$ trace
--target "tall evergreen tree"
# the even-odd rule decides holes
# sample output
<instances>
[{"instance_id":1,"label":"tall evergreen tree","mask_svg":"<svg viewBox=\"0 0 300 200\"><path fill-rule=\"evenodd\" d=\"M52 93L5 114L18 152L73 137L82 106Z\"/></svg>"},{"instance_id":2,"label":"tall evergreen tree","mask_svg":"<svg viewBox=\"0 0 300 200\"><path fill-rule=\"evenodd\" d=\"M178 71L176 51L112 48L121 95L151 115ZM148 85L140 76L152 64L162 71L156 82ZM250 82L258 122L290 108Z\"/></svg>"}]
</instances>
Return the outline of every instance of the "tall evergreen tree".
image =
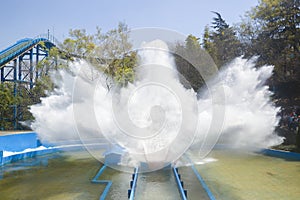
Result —
<instances>
[{"instance_id":1,"label":"tall evergreen tree","mask_svg":"<svg viewBox=\"0 0 300 200\"><path fill-rule=\"evenodd\" d=\"M202 48L200 43L200 39L193 35L189 35L186 39L184 44L177 44L175 48L175 59L176 65L180 75L180 79L184 86L188 87L192 87L197 92L205 83L208 79L215 75L216 71L216 67L214 62L206 51Z\"/></svg>"},{"instance_id":2,"label":"tall evergreen tree","mask_svg":"<svg viewBox=\"0 0 300 200\"><path fill-rule=\"evenodd\" d=\"M275 93L275 97L279 98L277 102L282 106L293 105L300 103L300 67L300 0L260 0L258 5L246 13L245 17L239 27L239 37L243 44L243 49L245 57L258 56L258 65L270 64L274 66L274 73L269 82Z\"/></svg>"},{"instance_id":3,"label":"tall evergreen tree","mask_svg":"<svg viewBox=\"0 0 300 200\"><path fill-rule=\"evenodd\" d=\"M279 0L275 1L267 0L261 0L258 6L255 7L253 13L253 20L254 20L261 25L261 29L256 40L254 42L262 61L266 63L275 65L275 70L277 78L281 81L299 80L300 76L299 66L300 64L300 0Z\"/></svg>"},{"instance_id":4,"label":"tall evergreen tree","mask_svg":"<svg viewBox=\"0 0 300 200\"><path fill-rule=\"evenodd\" d=\"M218 16L213 18L212 26L213 30L211 32L207 26L205 29L203 43L203 47L208 51L214 60L218 67L220 67L229 62L236 57L241 55L241 46L240 42L236 36L236 33L233 27L230 27L221 16L222 15L216 12L212 12Z\"/></svg>"}]
</instances>

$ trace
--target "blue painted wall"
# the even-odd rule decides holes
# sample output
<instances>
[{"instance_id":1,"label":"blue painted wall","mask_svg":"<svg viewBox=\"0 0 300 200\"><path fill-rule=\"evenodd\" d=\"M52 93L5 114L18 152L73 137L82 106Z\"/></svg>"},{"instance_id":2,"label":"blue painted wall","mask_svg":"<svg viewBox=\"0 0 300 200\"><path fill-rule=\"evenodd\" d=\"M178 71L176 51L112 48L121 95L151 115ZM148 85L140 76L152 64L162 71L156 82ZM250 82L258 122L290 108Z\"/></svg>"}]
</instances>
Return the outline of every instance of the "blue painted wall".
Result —
<instances>
[{"instance_id":1,"label":"blue painted wall","mask_svg":"<svg viewBox=\"0 0 300 200\"><path fill-rule=\"evenodd\" d=\"M35 151L28 152L24 153L16 154L5 157L2 158L2 162L0 162L0 166L5 164L13 162L24 159L29 158L35 157L43 155L57 152L57 149L53 148L54 149L47 149Z\"/></svg>"},{"instance_id":2,"label":"blue painted wall","mask_svg":"<svg viewBox=\"0 0 300 200\"><path fill-rule=\"evenodd\" d=\"M0 136L0 151L4 150L7 151L22 151L28 148L36 148L38 144L37 139L37 134L33 132L26 132L22 133L14 134L9 134Z\"/></svg>"}]
</instances>

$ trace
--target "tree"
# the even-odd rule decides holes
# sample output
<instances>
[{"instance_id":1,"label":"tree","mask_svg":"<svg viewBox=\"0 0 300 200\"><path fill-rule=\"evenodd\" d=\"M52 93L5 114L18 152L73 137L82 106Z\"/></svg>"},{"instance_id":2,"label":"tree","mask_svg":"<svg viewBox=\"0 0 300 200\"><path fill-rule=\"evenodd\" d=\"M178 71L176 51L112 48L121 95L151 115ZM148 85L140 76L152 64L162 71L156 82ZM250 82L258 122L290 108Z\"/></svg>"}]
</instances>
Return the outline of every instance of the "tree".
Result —
<instances>
[{"instance_id":1,"label":"tree","mask_svg":"<svg viewBox=\"0 0 300 200\"><path fill-rule=\"evenodd\" d=\"M174 55L177 68L181 76L180 79L184 86L188 88L193 87L194 91L198 91L201 87L205 85L205 81L212 77L216 72L216 67L213 61L209 55L201 46L199 40L201 39L193 35L189 35L186 39L184 44L178 43L174 49L175 55Z\"/></svg>"},{"instance_id":2,"label":"tree","mask_svg":"<svg viewBox=\"0 0 300 200\"><path fill-rule=\"evenodd\" d=\"M241 49L241 44L236 35L234 28L229 26L221 16L219 13L215 12L212 12L218 16L214 17L213 20L212 25L213 31L210 31L208 27L205 28L203 40L203 46L205 49L211 56L214 60L217 66L220 67L242 54Z\"/></svg>"},{"instance_id":3,"label":"tree","mask_svg":"<svg viewBox=\"0 0 300 200\"><path fill-rule=\"evenodd\" d=\"M137 56L136 52L131 52L131 48L132 46L129 41L129 30L126 24L122 23L119 23L118 28L110 30L106 33L102 33L100 28L98 26L96 34L88 35L84 29L78 30L70 30L70 37L66 39L60 47L61 53L61 57L64 58L64 57L71 61L78 59L84 59L89 62L100 71L105 73L107 76L107 83L108 87L115 85L125 86L128 82L132 82L134 79L134 68L136 64L137 60ZM92 73L97 77L100 74ZM91 77L93 80L95 77Z\"/></svg>"},{"instance_id":4,"label":"tree","mask_svg":"<svg viewBox=\"0 0 300 200\"><path fill-rule=\"evenodd\" d=\"M198 38L190 34L190 36L189 34L186 40L186 45L185 43L186 48L191 50L191 52L195 52L199 51L199 50L201 47L199 41L200 38Z\"/></svg>"},{"instance_id":5,"label":"tree","mask_svg":"<svg viewBox=\"0 0 300 200\"><path fill-rule=\"evenodd\" d=\"M216 51L215 43L214 42L211 38L211 34L208 26L205 26L204 34L203 37L203 41L202 45L203 47L210 55L214 60L217 60Z\"/></svg>"},{"instance_id":6,"label":"tree","mask_svg":"<svg viewBox=\"0 0 300 200\"><path fill-rule=\"evenodd\" d=\"M215 32L221 33L228 28L229 28L229 26L221 16L221 14L217 12L212 11L212 13L216 14L218 16L213 18L214 21L212 22L213 26L212 27L217 31Z\"/></svg>"},{"instance_id":7,"label":"tree","mask_svg":"<svg viewBox=\"0 0 300 200\"><path fill-rule=\"evenodd\" d=\"M299 103L300 89L300 71L299 67L300 63L300 0L260 0L258 5L247 12L243 20L239 25L239 38L243 45L243 51L246 58L254 56L258 56L258 60L257 65L260 66L266 64L274 66L274 73L268 83L272 88L275 93L274 97L278 99L277 103L282 106L286 106L290 104L294 105Z\"/></svg>"},{"instance_id":8,"label":"tree","mask_svg":"<svg viewBox=\"0 0 300 200\"><path fill-rule=\"evenodd\" d=\"M63 44L61 48L65 54L71 58L73 57L86 58L91 54L92 54L96 47L95 43L94 42L94 36L92 35L87 35L86 30L84 29L77 29L73 30L71 29L69 33L70 37L64 40Z\"/></svg>"},{"instance_id":9,"label":"tree","mask_svg":"<svg viewBox=\"0 0 300 200\"><path fill-rule=\"evenodd\" d=\"M123 23L119 23L118 28L111 30L104 34L101 33L101 29L97 26L96 41L96 49L95 54L98 59L98 68L102 71L108 76L107 81L108 87L115 85L122 86L126 86L128 82L133 82L135 74L135 68L137 61L137 53L131 50L132 46L129 40L129 29L127 25Z\"/></svg>"},{"instance_id":10,"label":"tree","mask_svg":"<svg viewBox=\"0 0 300 200\"><path fill-rule=\"evenodd\" d=\"M6 130L13 129L13 125L12 121L13 117L13 105L16 105L18 101L18 100L14 95L13 93L14 89L14 85L12 83L6 82L0 84L0 130Z\"/></svg>"},{"instance_id":11,"label":"tree","mask_svg":"<svg viewBox=\"0 0 300 200\"><path fill-rule=\"evenodd\" d=\"M243 39L248 38L248 41L241 41L245 44L252 46L245 51L248 52L248 56L259 55L260 57L260 64L271 64L275 66L276 79L281 82L293 79L298 79L299 71L296 67L299 63L300 29L300 2L296 0L278 0L274 1L268 0L261 0L258 5L246 14L245 18L240 27L239 32Z\"/></svg>"},{"instance_id":12,"label":"tree","mask_svg":"<svg viewBox=\"0 0 300 200\"><path fill-rule=\"evenodd\" d=\"M134 80L135 76L134 65L135 67L137 60L136 62L137 57L136 52L132 52L130 53L125 55L121 58L117 59L114 59L104 70L105 73L111 77L112 77L113 81L119 85L120 86L125 86L130 82L132 83Z\"/></svg>"},{"instance_id":13,"label":"tree","mask_svg":"<svg viewBox=\"0 0 300 200\"><path fill-rule=\"evenodd\" d=\"M39 62L36 67L39 71L39 77L36 81L32 89L26 88L24 84L2 83L0 85L0 129L6 130L10 130L14 129L13 118L15 117L13 111L15 107L18 107L18 119L22 119L22 121L32 120L34 118L28 110L29 106L40 102L40 98L46 96L47 91L51 91L56 87L49 76L50 71L57 70L62 67L68 70L69 63L83 58L97 68L94 79L101 73L107 74L108 88L112 85L125 86L130 82L134 82L135 73L134 68L137 61L137 53L130 51L131 47L128 34L129 30L125 24L120 23L118 28L111 30L106 33L102 34L100 28L97 28L97 33L89 35L84 29L80 29L70 30L69 36L63 43L58 46L47 49L44 42L40 42L38 45L46 50L49 56ZM24 129L24 125L18 124L19 129ZM13 92L15 88L18 91L15 95Z\"/></svg>"},{"instance_id":14,"label":"tree","mask_svg":"<svg viewBox=\"0 0 300 200\"><path fill-rule=\"evenodd\" d=\"M300 1L296 0L279 0L275 1L265 0L261 0L258 6L253 9L253 20L260 24L261 28L256 40L254 42L263 63L271 64L275 65L276 78L280 81L290 80L292 79L299 80L299 69L300 51Z\"/></svg>"},{"instance_id":15,"label":"tree","mask_svg":"<svg viewBox=\"0 0 300 200\"><path fill-rule=\"evenodd\" d=\"M258 36L261 31L261 26L257 21L253 20L253 16L254 16L253 10L251 10L246 12L241 22L236 24L235 27L236 33L237 31L237 36L239 40L241 43L241 48L242 54L245 58L249 58L258 55L258 48L261 48L257 46L256 47L256 42L255 42Z\"/></svg>"}]
</instances>

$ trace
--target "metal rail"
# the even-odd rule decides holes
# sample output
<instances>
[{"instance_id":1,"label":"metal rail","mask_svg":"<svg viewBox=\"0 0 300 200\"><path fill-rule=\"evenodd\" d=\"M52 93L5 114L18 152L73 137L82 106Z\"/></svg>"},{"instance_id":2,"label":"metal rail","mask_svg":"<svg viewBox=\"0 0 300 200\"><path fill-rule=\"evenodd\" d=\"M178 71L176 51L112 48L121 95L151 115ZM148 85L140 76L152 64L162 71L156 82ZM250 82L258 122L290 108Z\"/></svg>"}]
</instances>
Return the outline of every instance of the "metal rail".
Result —
<instances>
[{"instance_id":1,"label":"metal rail","mask_svg":"<svg viewBox=\"0 0 300 200\"><path fill-rule=\"evenodd\" d=\"M131 181L131 189L129 190L128 191L129 200L134 200L135 193L137 184L138 172L138 167L136 167L133 175L133 181Z\"/></svg>"},{"instance_id":2,"label":"metal rail","mask_svg":"<svg viewBox=\"0 0 300 200\"><path fill-rule=\"evenodd\" d=\"M216 200L215 196L213 194L207 185L204 180L201 176L198 171L195 167L194 164L192 164L192 166L191 167L198 180L201 184L203 188L206 192L210 200ZM192 161L189 157L189 156L186 155L185 157L187 158L190 163L193 163Z\"/></svg>"},{"instance_id":3,"label":"metal rail","mask_svg":"<svg viewBox=\"0 0 300 200\"><path fill-rule=\"evenodd\" d=\"M174 167L173 166L173 171L175 178L178 188L179 192L181 196L182 200L187 200L187 192L188 191L184 190L183 186L183 182L182 182L179 174L178 173L178 168Z\"/></svg>"},{"instance_id":4,"label":"metal rail","mask_svg":"<svg viewBox=\"0 0 300 200\"><path fill-rule=\"evenodd\" d=\"M47 39L45 38L41 38L31 39L28 38L17 41L15 45L13 45L7 48L0 52L0 67L1 69L4 65L13 60L19 56L25 53L36 45L40 43L41 42L45 42L45 44L47 48L50 48L55 45Z\"/></svg>"},{"instance_id":5,"label":"metal rail","mask_svg":"<svg viewBox=\"0 0 300 200\"><path fill-rule=\"evenodd\" d=\"M106 180L98 180L98 179L104 171L106 169L106 165L103 165L100 169L96 175L92 180L91 182L93 183L100 184L106 184L106 186L104 190L99 198L99 200L105 200L106 197L109 191L112 184L112 181Z\"/></svg>"}]
</instances>

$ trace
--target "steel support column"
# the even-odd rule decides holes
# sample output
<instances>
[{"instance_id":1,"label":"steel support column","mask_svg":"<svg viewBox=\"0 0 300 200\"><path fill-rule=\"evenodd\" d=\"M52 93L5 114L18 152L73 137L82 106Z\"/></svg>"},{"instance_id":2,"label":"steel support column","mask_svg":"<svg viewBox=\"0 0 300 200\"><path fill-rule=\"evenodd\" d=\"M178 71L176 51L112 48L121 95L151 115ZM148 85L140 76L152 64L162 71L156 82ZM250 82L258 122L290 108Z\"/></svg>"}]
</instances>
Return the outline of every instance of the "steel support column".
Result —
<instances>
[{"instance_id":1,"label":"steel support column","mask_svg":"<svg viewBox=\"0 0 300 200\"><path fill-rule=\"evenodd\" d=\"M1 83L5 81L4 76L4 67L2 67L1 70Z\"/></svg>"},{"instance_id":2,"label":"steel support column","mask_svg":"<svg viewBox=\"0 0 300 200\"><path fill-rule=\"evenodd\" d=\"M22 79L22 67L23 55L21 55L18 59L18 80L21 81Z\"/></svg>"},{"instance_id":3,"label":"steel support column","mask_svg":"<svg viewBox=\"0 0 300 200\"><path fill-rule=\"evenodd\" d=\"M17 89L18 89L17 71L17 59L14 59L13 70L13 75L14 89L13 94L15 98L17 97L18 93ZM13 104L13 126L15 130L17 129L18 121L18 111L16 103L14 106Z\"/></svg>"},{"instance_id":4,"label":"steel support column","mask_svg":"<svg viewBox=\"0 0 300 200\"><path fill-rule=\"evenodd\" d=\"M29 52L29 66L30 64L29 71L29 76L30 84L29 82L30 86L30 89L34 88L33 87L33 83L34 85L33 80L33 76L34 72L32 71L34 71L33 64L33 50L32 48Z\"/></svg>"},{"instance_id":5,"label":"steel support column","mask_svg":"<svg viewBox=\"0 0 300 200\"><path fill-rule=\"evenodd\" d=\"M19 41L14 45L3 51L0 64L0 83L8 81L13 83L13 94L16 98L20 95L26 95L26 91L30 97L31 94L30 89L33 89L40 76L47 75L48 70L48 66L42 67L38 67L39 62L46 58L48 55L48 48L55 46L52 42L43 38L36 39L24 39ZM12 121L13 128L16 129L21 128L18 122L23 120L23 115L22 108L29 105L11 105L13 113L10 117ZM43 48L39 42L46 42L46 48ZM5 53L9 51L9 54Z\"/></svg>"},{"instance_id":6,"label":"steel support column","mask_svg":"<svg viewBox=\"0 0 300 200\"><path fill-rule=\"evenodd\" d=\"M36 70L36 74L35 77L36 75L35 79L35 83L37 81L39 76L39 72L38 67L39 61L40 51L39 53L40 49L40 45L37 45L36 48L36 59L35 64L36 68L35 72Z\"/></svg>"}]
</instances>

